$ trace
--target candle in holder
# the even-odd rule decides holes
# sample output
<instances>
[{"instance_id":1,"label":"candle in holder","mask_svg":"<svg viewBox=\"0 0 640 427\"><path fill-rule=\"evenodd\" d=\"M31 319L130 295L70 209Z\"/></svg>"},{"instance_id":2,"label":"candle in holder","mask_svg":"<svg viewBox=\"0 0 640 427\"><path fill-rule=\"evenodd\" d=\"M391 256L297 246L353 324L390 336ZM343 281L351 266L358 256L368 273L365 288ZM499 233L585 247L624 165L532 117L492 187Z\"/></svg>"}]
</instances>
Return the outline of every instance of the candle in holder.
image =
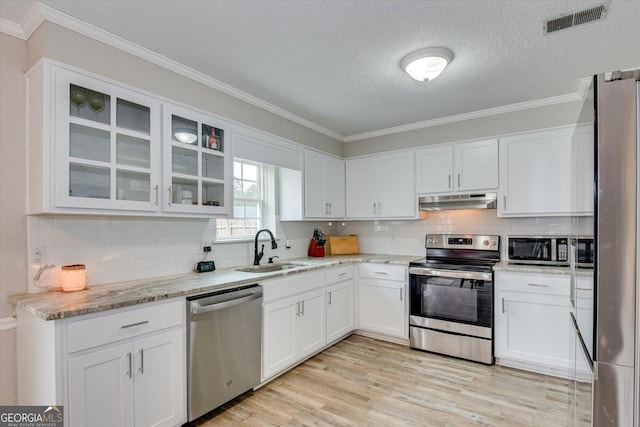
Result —
<instances>
[{"instance_id":1,"label":"candle in holder","mask_svg":"<svg viewBox=\"0 0 640 427\"><path fill-rule=\"evenodd\" d=\"M68 292L81 290L85 288L87 284L86 270L86 266L83 264L75 264L73 265L66 265L61 267L61 277L62 289L64 292Z\"/></svg>"}]
</instances>

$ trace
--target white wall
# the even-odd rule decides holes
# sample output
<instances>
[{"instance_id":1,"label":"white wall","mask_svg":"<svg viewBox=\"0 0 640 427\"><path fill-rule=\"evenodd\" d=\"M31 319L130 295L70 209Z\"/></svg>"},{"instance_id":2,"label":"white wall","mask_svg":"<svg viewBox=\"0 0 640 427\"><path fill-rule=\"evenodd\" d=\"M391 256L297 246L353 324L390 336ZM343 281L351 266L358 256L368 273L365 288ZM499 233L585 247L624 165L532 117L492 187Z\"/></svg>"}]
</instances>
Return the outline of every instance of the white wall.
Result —
<instances>
[{"instance_id":1,"label":"white wall","mask_svg":"<svg viewBox=\"0 0 640 427\"><path fill-rule=\"evenodd\" d=\"M342 235L351 234L358 234L360 252L405 255L415 255L416 259L425 256L424 240L426 233L492 234L502 236L502 249L504 249L505 236L522 234L529 235L535 234L544 235L565 235L571 233L571 219L567 217L513 218L498 218L495 210L481 210L434 211L420 213L425 219L417 220L389 221L352 221L338 227L338 233ZM593 221L585 218L585 221Z\"/></svg>"},{"instance_id":2,"label":"white wall","mask_svg":"<svg viewBox=\"0 0 640 427\"><path fill-rule=\"evenodd\" d=\"M24 214L26 182L24 172L26 159L24 149L24 113L25 109L23 73L26 65L26 42L0 33L0 318L10 321L9 317L13 315L13 308L7 301L7 296L26 290L26 255L27 251L26 226L26 218ZM0 331L0 405L16 404L15 347L15 329ZM2 321L0 325L6 325L7 321Z\"/></svg>"}]
</instances>

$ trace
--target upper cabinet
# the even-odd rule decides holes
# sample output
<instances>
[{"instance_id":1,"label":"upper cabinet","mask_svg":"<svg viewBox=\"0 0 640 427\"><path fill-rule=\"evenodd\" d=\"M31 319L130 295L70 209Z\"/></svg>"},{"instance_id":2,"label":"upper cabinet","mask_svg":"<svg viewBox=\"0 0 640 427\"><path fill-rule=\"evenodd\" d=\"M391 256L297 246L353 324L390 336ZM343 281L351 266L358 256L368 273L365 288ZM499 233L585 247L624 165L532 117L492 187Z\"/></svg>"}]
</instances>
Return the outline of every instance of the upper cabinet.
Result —
<instances>
[{"instance_id":1,"label":"upper cabinet","mask_svg":"<svg viewBox=\"0 0 640 427\"><path fill-rule=\"evenodd\" d=\"M593 166L593 135L587 130L576 132L575 126L535 132L504 138L500 140L500 180L502 184L498 196L498 216L538 216L591 215L593 211L592 201Z\"/></svg>"},{"instance_id":2,"label":"upper cabinet","mask_svg":"<svg viewBox=\"0 0 640 427\"><path fill-rule=\"evenodd\" d=\"M163 106L164 183L163 190L165 194L163 209L169 212L222 214L228 213L230 189L227 184L230 171L230 156L227 155L228 141L230 137L230 126L221 120L187 109L169 104Z\"/></svg>"},{"instance_id":3,"label":"upper cabinet","mask_svg":"<svg viewBox=\"0 0 640 427\"><path fill-rule=\"evenodd\" d=\"M90 76L44 59L27 73L28 137L28 213L70 213L156 215L162 212L175 212L190 216L218 214L227 214L229 205L227 139L228 125L216 119L162 102L154 97L95 76Z\"/></svg>"},{"instance_id":4,"label":"upper cabinet","mask_svg":"<svg viewBox=\"0 0 640 427\"><path fill-rule=\"evenodd\" d=\"M304 210L306 218L321 218L340 219L345 217L345 171L344 160L339 159L320 153L309 150L305 150L304 169Z\"/></svg>"},{"instance_id":5,"label":"upper cabinet","mask_svg":"<svg viewBox=\"0 0 640 427\"><path fill-rule=\"evenodd\" d=\"M414 186L414 152L409 152L396 153L370 156L346 160L346 216L353 219L362 218L415 218L416 214L415 203L416 205Z\"/></svg>"},{"instance_id":6,"label":"upper cabinet","mask_svg":"<svg viewBox=\"0 0 640 427\"><path fill-rule=\"evenodd\" d=\"M442 145L416 150L416 169L415 182L417 194L450 193L461 191L468 192L498 189L498 139Z\"/></svg>"}]
</instances>

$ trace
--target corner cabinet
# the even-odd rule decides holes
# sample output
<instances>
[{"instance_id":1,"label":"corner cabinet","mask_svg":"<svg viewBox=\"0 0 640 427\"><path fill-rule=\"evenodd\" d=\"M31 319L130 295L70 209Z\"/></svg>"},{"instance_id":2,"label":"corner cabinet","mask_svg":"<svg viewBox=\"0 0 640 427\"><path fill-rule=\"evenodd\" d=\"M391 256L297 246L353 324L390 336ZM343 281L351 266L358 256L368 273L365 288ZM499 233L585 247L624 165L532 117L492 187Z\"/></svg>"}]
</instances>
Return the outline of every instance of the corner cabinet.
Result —
<instances>
[{"instance_id":1,"label":"corner cabinet","mask_svg":"<svg viewBox=\"0 0 640 427\"><path fill-rule=\"evenodd\" d=\"M175 426L186 422L186 361L185 306L184 299L178 298L167 302L155 302L129 308L59 320L45 321L21 310L18 311L18 373L22 381L18 399L20 405L64 405L66 426L114 425L123 426ZM46 354L41 351L44 342L50 346Z\"/></svg>"},{"instance_id":2,"label":"corner cabinet","mask_svg":"<svg viewBox=\"0 0 640 427\"><path fill-rule=\"evenodd\" d=\"M304 210L305 218L336 219L342 219L345 215L345 171L344 160L339 159L320 153L305 149L304 170Z\"/></svg>"},{"instance_id":3,"label":"corner cabinet","mask_svg":"<svg viewBox=\"0 0 640 427\"><path fill-rule=\"evenodd\" d=\"M469 192L474 191L494 190L498 188L498 139L486 140L442 145L416 150L416 169L415 185L417 194L448 193L459 191Z\"/></svg>"},{"instance_id":4,"label":"corner cabinet","mask_svg":"<svg viewBox=\"0 0 640 427\"><path fill-rule=\"evenodd\" d=\"M352 219L416 218L416 201L414 189L414 152L409 152L396 153L370 156L346 160L346 217Z\"/></svg>"},{"instance_id":5,"label":"corner cabinet","mask_svg":"<svg viewBox=\"0 0 640 427\"><path fill-rule=\"evenodd\" d=\"M230 157L227 153L230 134L230 125L218 119L184 108L165 103L163 107L164 178L163 183L164 201L163 209L168 212L223 214L227 214L229 210L230 190L228 183L230 179Z\"/></svg>"},{"instance_id":6,"label":"corner cabinet","mask_svg":"<svg viewBox=\"0 0 640 427\"><path fill-rule=\"evenodd\" d=\"M29 180L27 214L60 213L112 214L155 216L168 213L186 216L211 215L225 215L229 213L228 164L228 125L222 121L170 105L151 95L44 58L27 72L27 144ZM193 144L176 142L176 134ZM188 208L182 204L183 200L192 203ZM191 123L198 131L191 132Z\"/></svg>"}]
</instances>

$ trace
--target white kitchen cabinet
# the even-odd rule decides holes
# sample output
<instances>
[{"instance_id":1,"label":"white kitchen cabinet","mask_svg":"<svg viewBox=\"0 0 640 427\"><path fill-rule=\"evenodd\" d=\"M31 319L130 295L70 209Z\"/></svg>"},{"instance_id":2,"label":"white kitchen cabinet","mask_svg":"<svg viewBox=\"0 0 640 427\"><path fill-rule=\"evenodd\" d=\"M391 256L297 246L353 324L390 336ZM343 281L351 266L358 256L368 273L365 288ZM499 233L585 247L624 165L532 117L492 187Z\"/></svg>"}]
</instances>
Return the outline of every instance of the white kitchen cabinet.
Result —
<instances>
[{"instance_id":1,"label":"white kitchen cabinet","mask_svg":"<svg viewBox=\"0 0 640 427\"><path fill-rule=\"evenodd\" d=\"M572 190L574 194L574 204L572 208L574 214L588 216L593 215L594 205L594 170L595 166L594 155L594 131L593 124L587 124L578 126L573 139L573 150L572 157L573 163L572 186Z\"/></svg>"},{"instance_id":2,"label":"white kitchen cabinet","mask_svg":"<svg viewBox=\"0 0 640 427\"><path fill-rule=\"evenodd\" d=\"M593 167L592 140L590 148L588 134L583 134L577 147L578 139L574 137L575 126L535 132L500 139L500 189L498 195L498 216L540 216L591 215L593 211L592 203ZM579 176L575 169L579 160L581 162Z\"/></svg>"},{"instance_id":3,"label":"white kitchen cabinet","mask_svg":"<svg viewBox=\"0 0 640 427\"><path fill-rule=\"evenodd\" d=\"M344 160L339 159L320 153L309 150L305 150L304 171L304 194L305 218L328 218L337 219L344 218L345 214L345 171Z\"/></svg>"},{"instance_id":4,"label":"white kitchen cabinet","mask_svg":"<svg viewBox=\"0 0 640 427\"><path fill-rule=\"evenodd\" d=\"M571 304L569 299L570 279L568 275L554 275L507 272L498 271L495 275L496 290L495 295L495 356L499 364L517 367L522 367L539 372L563 376L568 374L568 368L573 360L572 349L569 345L573 332L569 318Z\"/></svg>"},{"instance_id":5,"label":"white kitchen cabinet","mask_svg":"<svg viewBox=\"0 0 640 427\"><path fill-rule=\"evenodd\" d=\"M406 267L381 264L365 264L360 264L358 285L359 303L359 316L358 329L387 335L398 338L408 339L408 311L407 288L407 271Z\"/></svg>"},{"instance_id":6,"label":"white kitchen cabinet","mask_svg":"<svg viewBox=\"0 0 640 427\"><path fill-rule=\"evenodd\" d=\"M355 324L354 311L355 307L354 300L354 289L353 266L347 266L329 270L326 273L326 282L327 286L326 291L326 327L327 343L332 343L350 333L354 330Z\"/></svg>"},{"instance_id":7,"label":"white kitchen cabinet","mask_svg":"<svg viewBox=\"0 0 640 427\"><path fill-rule=\"evenodd\" d=\"M18 310L18 374L21 379L20 405L47 404L65 405L67 426L117 425L128 426L174 426L186 422L185 304L182 297L169 302L150 303L135 307L59 320L43 321L22 310ZM50 351L34 353L34 349L46 342L51 345ZM37 381L29 380L37 372Z\"/></svg>"},{"instance_id":8,"label":"white kitchen cabinet","mask_svg":"<svg viewBox=\"0 0 640 427\"><path fill-rule=\"evenodd\" d=\"M279 279L270 280L263 283L263 342L262 365L262 380L267 379L291 366L324 347L325 343L324 272L312 272Z\"/></svg>"},{"instance_id":9,"label":"white kitchen cabinet","mask_svg":"<svg viewBox=\"0 0 640 427\"><path fill-rule=\"evenodd\" d=\"M494 190L498 188L498 139L486 140L442 145L416 150L415 185L417 194L449 193L460 191L464 192Z\"/></svg>"},{"instance_id":10,"label":"white kitchen cabinet","mask_svg":"<svg viewBox=\"0 0 640 427\"><path fill-rule=\"evenodd\" d=\"M413 152L401 152L403 153L384 154L346 160L346 218L362 219L371 218L414 218L416 214L415 206L416 202L414 188L414 157Z\"/></svg>"},{"instance_id":11,"label":"white kitchen cabinet","mask_svg":"<svg viewBox=\"0 0 640 427\"><path fill-rule=\"evenodd\" d=\"M184 361L181 355L183 351L182 330L175 330L162 333L128 344L118 345L69 359L69 400L68 411L71 426L113 425L130 426L171 426L181 422L184 416L183 399ZM95 416L104 412L104 416Z\"/></svg>"},{"instance_id":12,"label":"white kitchen cabinet","mask_svg":"<svg viewBox=\"0 0 640 427\"><path fill-rule=\"evenodd\" d=\"M77 72L60 65L54 65L48 60L42 60L27 73L28 137L28 166L29 170L28 213L51 213L136 211L154 214L160 210L160 153L161 149L160 126L160 102L151 97L100 78Z\"/></svg>"},{"instance_id":13,"label":"white kitchen cabinet","mask_svg":"<svg viewBox=\"0 0 640 427\"><path fill-rule=\"evenodd\" d=\"M164 177L163 182L164 204L163 209L168 212L174 212L198 214L225 215L229 214L230 186L226 183L231 182L231 159L228 153L230 133L230 125L222 120L184 108L166 103L163 107Z\"/></svg>"}]
</instances>

